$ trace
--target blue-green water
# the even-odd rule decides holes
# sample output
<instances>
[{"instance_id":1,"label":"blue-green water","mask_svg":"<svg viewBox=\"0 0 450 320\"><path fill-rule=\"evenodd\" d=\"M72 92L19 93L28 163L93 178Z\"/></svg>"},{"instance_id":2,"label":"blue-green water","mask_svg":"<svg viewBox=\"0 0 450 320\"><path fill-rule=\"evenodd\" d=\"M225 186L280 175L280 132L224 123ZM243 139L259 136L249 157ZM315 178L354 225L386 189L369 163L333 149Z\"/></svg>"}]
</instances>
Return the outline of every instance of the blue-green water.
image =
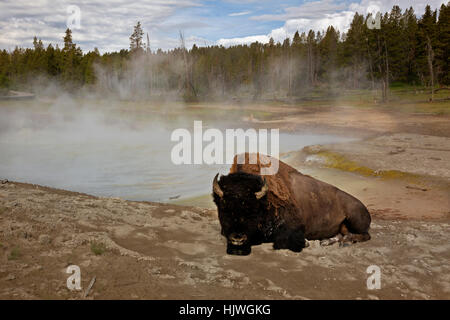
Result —
<instances>
[{"instance_id":1,"label":"blue-green water","mask_svg":"<svg viewBox=\"0 0 450 320\"><path fill-rule=\"evenodd\" d=\"M212 179L217 172L226 173L231 165L174 165L171 160L171 150L176 143L170 140L172 131L177 128L193 129L193 120L203 120L203 128L219 128L223 133L225 128L238 128L239 124L234 113L228 120L225 114L220 117L211 117L211 113L204 114L189 114L180 109L173 113L163 112L159 109L154 112L143 111L141 106L129 109L97 107L91 103L79 107L72 100L66 105L64 101L52 104L30 103L17 103L12 106L0 106L0 178L43 185L101 196L116 197L133 200L166 201L174 197L182 199L210 192ZM282 133L279 140L279 149L281 153L300 149L307 145L331 143L350 140L351 139L327 135Z\"/></svg>"}]
</instances>

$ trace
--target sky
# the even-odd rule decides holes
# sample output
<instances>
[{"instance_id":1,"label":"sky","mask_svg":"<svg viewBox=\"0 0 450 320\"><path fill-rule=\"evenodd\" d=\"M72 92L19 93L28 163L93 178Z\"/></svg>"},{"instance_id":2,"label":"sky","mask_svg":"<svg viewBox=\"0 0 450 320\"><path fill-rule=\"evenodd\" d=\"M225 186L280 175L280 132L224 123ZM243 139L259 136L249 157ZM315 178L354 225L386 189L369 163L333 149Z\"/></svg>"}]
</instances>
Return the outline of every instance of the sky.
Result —
<instances>
[{"instance_id":1,"label":"sky","mask_svg":"<svg viewBox=\"0 0 450 320\"><path fill-rule=\"evenodd\" d=\"M16 46L25 47L32 47L33 37L38 36L46 47L49 43L61 45L65 30L69 26L73 32L73 41L85 51L93 50L96 46L101 53L129 49L129 38L137 21L141 22L145 33L149 35L151 49L171 49L180 46L179 33L183 33L187 47L191 47L194 43L198 46L213 45L222 45L227 46L257 41L267 43L271 37L280 42L287 37L292 37L295 31L306 32L310 29L321 32L331 25L343 32L347 30L355 12L364 13L378 11L389 12L393 5L399 5L403 10L412 6L417 14L421 15L428 3L434 10L447 1L440 0L308 0L226 0L220 1L206 0L29 0L0 0L0 49L13 50Z\"/></svg>"}]
</instances>

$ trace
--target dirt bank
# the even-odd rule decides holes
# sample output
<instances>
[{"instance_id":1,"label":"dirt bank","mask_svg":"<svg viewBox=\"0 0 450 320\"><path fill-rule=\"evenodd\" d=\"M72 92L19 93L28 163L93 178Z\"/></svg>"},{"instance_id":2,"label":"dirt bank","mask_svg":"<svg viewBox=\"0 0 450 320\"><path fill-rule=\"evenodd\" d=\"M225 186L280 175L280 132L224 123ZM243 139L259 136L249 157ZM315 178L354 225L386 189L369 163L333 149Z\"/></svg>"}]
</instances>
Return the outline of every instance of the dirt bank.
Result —
<instances>
[{"instance_id":1,"label":"dirt bank","mask_svg":"<svg viewBox=\"0 0 450 320\"><path fill-rule=\"evenodd\" d=\"M246 118L244 119L253 126L272 127L299 132L312 132L351 136L355 135L361 138L382 134L403 133L410 133L435 136L450 137L450 116L445 114L437 114L417 112L410 108L404 112L383 108L378 108L341 106L333 105L334 106L325 105L323 106L308 107L302 106L265 106L262 110L272 113L272 119L266 120L262 120L255 117ZM251 106L247 106L243 110L258 110Z\"/></svg>"},{"instance_id":2,"label":"dirt bank","mask_svg":"<svg viewBox=\"0 0 450 320\"><path fill-rule=\"evenodd\" d=\"M199 299L318 299L421 299L450 298L450 259L449 222L383 220L375 217L372 227L372 240L347 247L322 247L316 242L299 254L284 250L273 251L270 244L255 247L248 258L225 255L225 243L221 235L215 211L207 209L101 198L31 185L10 182L0 185L0 299L52 298L61 299L83 298L84 292L71 292L66 287L66 267L75 264L81 268L83 291L95 275L96 281L87 298L176 299L190 298ZM366 268L371 265L378 265L381 269L381 290L368 290Z\"/></svg>"},{"instance_id":3,"label":"dirt bank","mask_svg":"<svg viewBox=\"0 0 450 320\"><path fill-rule=\"evenodd\" d=\"M389 219L391 218L432 220L444 220L450 218L450 138L415 134L396 133L383 135L354 142L325 145L306 146L302 151L292 152L283 156L282 160L292 165L302 172L334 185L362 200L371 209L372 214Z\"/></svg>"},{"instance_id":4,"label":"dirt bank","mask_svg":"<svg viewBox=\"0 0 450 320\"><path fill-rule=\"evenodd\" d=\"M14 91L10 90L7 94L1 95L0 93L0 101L3 100L8 100L6 101L15 100L27 100L34 99L35 97L35 95L31 93L26 92Z\"/></svg>"}]
</instances>

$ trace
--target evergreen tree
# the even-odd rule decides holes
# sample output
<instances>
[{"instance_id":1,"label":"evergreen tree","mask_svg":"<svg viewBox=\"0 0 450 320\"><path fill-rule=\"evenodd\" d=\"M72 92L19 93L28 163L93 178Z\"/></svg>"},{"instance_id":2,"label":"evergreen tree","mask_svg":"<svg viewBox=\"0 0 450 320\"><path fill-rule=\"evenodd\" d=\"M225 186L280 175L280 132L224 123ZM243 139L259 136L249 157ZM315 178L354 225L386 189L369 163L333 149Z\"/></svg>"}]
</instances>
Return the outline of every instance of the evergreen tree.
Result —
<instances>
[{"instance_id":1,"label":"evergreen tree","mask_svg":"<svg viewBox=\"0 0 450 320\"><path fill-rule=\"evenodd\" d=\"M365 42L367 27L363 15L356 13L355 14L346 35L343 53L345 56L344 60L350 74L348 78L351 80L351 87L356 88L363 82L361 78L363 73L367 54L367 45Z\"/></svg>"},{"instance_id":2,"label":"evergreen tree","mask_svg":"<svg viewBox=\"0 0 450 320\"><path fill-rule=\"evenodd\" d=\"M431 8L428 4L425 9L425 13L419 21L418 26L419 52L418 58L420 66L419 72L420 72L424 82L431 87L431 96L430 100L433 101L434 97L435 71L435 52L437 45L437 12L431 10Z\"/></svg>"},{"instance_id":3,"label":"evergreen tree","mask_svg":"<svg viewBox=\"0 0 450 320\"><path fill-rule=\"evenodd\" d=\"M333 28L335 27L329 26L323 38L319 44L319 50L322 63L321 62L319 73L320 77L325 81L329 81L333 80L333 76L334 72L338 67L337 63L338 49L339 33Z\"/></svg>"},{"instance_id":4,"label":"evergreen tree","mask_svg":"<svg viewBox=\"0 0 450 320\"><path fill-rule=\"evenodd\" d=\"M133 52L139 52L143 50L143 35L144 33L140 22L138 21L131 36L130 37L130 50Z\"/></svg>"},{"instance_id":5,"label":"evergreen tree","mask_svg":"<svg viewBox=\"0 0 450 320\"><path fill-rule=\"evenodd\" d=\"M437 26L437 34L438 34L436 46L436 61L438 68L437 76L440 84L450 84L450 1L446 4L448 5L442 4L440 8L438 21Z\"/></svg>"}]
</instances>

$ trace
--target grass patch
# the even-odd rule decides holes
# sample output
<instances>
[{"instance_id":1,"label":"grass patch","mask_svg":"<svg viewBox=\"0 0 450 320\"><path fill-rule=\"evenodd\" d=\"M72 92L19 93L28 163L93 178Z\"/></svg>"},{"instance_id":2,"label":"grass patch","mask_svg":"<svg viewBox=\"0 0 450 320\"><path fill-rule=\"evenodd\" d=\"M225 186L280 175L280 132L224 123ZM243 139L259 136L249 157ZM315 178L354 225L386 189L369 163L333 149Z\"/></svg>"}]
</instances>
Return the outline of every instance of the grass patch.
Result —
<instances>
[{"instance_id":1,"label":"grass patch","mask_svg":"<svg viewBox=\"0 0 450 320\"><path fill-rule=\"evenodd\" d=\"M430 88L404 85L391 85L389 92L388 102L381 103L381 90L365 90L361 89L353 90L342 90L339 96L335 99L334 104L345 106L350 106L358 108L372 108L389 111L396 111L406 113L424 113L438 115L450 115L450 90L442 89L436 91L434 96L435 100L432 104L429 100L431 96L431 92Z\"/></svg>"},{"instance_id":2,"label":"grass patch","mask_svg":"<svg viewBox=\"0 0 450 320\"><path fill-rule=\"evenodd\" d=\"M419 176L415 174L400 171L396 170L374 170L368 167L361 165L354 161L349 160L349 159L342 155L328 150L322 150L316 151L308 147L306 147L302 150L306 153L312 155L317 155L325 160L325 166L327 167L355 173L365 176L374 177L379 177L383 179L404 179L411 183L415 183L419 182Z\"/></svg>"},{"instance_id":3,"label":"grass patch","mask_svg":"<svg viewBox=\"0 0 450 320\"><path fill-rule=\"evenodd\" d=\"M105 244L98 242L92 242L90 248L92 253L94 253L96 255L101 255L106 251L106 247Z\"/></svg>"},{"instance_id":4,"label":"grass patch","mask_svg":"<svg viewBox=\"0 0 450 320\"><path fill-rule=\"evenodd\" d=\"M15 260L19 259L22 255L22 254L19 248L18 247L14 247L11 251L9 255L8 256L8 260Z\"/></svg>"}]
</instances>

